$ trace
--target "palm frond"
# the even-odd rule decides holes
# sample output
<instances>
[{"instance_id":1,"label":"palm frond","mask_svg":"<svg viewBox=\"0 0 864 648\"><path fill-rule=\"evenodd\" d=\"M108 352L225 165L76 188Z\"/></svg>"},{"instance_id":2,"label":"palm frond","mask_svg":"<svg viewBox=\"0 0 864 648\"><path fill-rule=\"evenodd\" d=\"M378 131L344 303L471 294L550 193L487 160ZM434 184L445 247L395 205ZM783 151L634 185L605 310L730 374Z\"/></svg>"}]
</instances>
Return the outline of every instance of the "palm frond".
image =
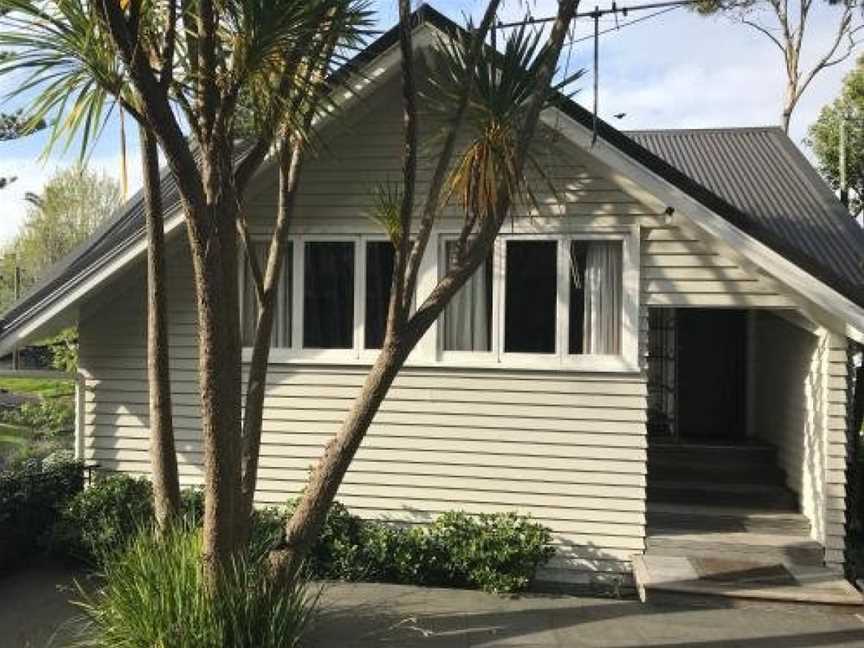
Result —
<instances>
[{"instance_id":1,"label":"palm frond","mask_svg":"<svg viewBox=\"0 0 864 648\"><path fill-rule=\"evenodd\" d=\"M503 52L489 46L484 47L476 68L469 70L470 28L465 32L440 38L433 59L428 89L423 92L424 105L432 118L449 127L454 108L466 80L473 77L473 91L466 114L467 143L463 148L448 178L444 196L447 201L457 200L467 217L478 221L501 217L495 212L502 199L511 202L518 200L539 209L536 193L524 171L520 171L516 162L519 134L525 114L526 104L534 91L539 67L547 56L546 46L542 44L542 33L524 25L509 32L504 42ZM542 145L542 138L534 138L533 149L528 151L526 168L533 170L552 193L557 196L555 188L534 152ZM546 101L551 104L563 88L579 78L583 70L558 81L549 91Z\"/></svg>"}]
</instances>

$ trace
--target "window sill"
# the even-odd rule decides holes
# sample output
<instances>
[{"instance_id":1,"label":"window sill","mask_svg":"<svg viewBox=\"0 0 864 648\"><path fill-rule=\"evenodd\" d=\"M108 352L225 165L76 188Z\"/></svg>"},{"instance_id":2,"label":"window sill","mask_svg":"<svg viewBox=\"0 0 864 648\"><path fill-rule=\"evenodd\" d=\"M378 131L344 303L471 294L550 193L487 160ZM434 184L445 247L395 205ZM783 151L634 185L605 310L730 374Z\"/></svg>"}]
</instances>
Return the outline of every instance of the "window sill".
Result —
<instances>
[{"instance_id":1,"label":"window sill","mask_svg":"<svg viewBox=\"0 0 864 648\"><path fill-rule=\"evenodd\" d=\"M457 358L444 358L437 360L409 356L405 367L428 368L467 369L549 371L584 373L641 373L640 367L622 356L581 356L563 360L558 357L550 358L534 356L521 357L517 354L507 356L499 362L488 357L472 360L464 356ZM362 351L359 356L353 351L331 350L307 350L300 352L285 349L273 348L270 353L270 364L283 365L309 365L370 367L374 362L378 352ZM245 364L251 361L252 349L247 347L242 350L242 359Z\"/></svg>"}]
</instances>

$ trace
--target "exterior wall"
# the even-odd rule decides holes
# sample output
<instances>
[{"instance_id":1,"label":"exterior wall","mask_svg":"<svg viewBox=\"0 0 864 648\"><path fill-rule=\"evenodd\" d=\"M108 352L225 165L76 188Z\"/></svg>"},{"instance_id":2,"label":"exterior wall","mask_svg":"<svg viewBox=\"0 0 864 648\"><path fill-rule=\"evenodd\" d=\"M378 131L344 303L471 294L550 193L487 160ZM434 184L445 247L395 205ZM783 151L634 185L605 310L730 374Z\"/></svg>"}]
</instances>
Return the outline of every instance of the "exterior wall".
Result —
<instances>
[{"instance_id":1,"label":"exterior wall","mask_svg":"<svg viewBox=\"0 0 864 648\"><path fill-rule=\"evenodd\" d=\"M643 303L650 306L687 307L791 308L791 302L766 281L729 260L721 246L704 239L700 240L676 226L645 227L642 231L642 264L641 273L643 292Z\"/></svg>"},{"instance_id":2,"label":"exterior wall","mask_svg":"<svg viewBox=\"0 0 864 648\"><path fill-rule=\"evenodd\" d=\"M646 381L644 369L603 373L445 367L430 363L406 368L396 382L340 490L339 499L362 515L419 523L444 510L523 511L552 528L560 551L548 577L583 583L601 575L629 574L631 556L644 550L646 466ZM586 157L553 141L537 154L558 194L539 192L542 206L515 208L513 226L523 231L552 232L567 228L601 231L642 228L639 357L647 353L647 305L786 307L787 302L741 268L726 261L717 249L684 234L593 170ZM83 442L85 457L107 468L145 475L148 471L144 269L138 267L81 308L80 363L84 383ZM356 233L379 231L366 215L371 203L371 186L398 178L399 162L398 103L384 89L376 99L359 107L329 134L319 156L306 164L293 232ZM273 364L267 384L258 503L279 504L296 493L356 394L365 372L363 364ZM175 423L181 475L185 485L201 482L201 453L194 298L186 246L176 240L169 259L169 310ZM254 185L249 210L252 234L267 235L277 199L272 175ZM431 166L425 160L420 164L421 194ZM442 222L455 224L458 214L454 207Z\"/></svg>"},{"instance_id":3,"label":"exterior wall","mask_svg":"<svg viewBox=\"0 0 864 648\"><path fill-rule=\"evenodd\" d=\"M826 547L826 564L837 569L842 569L844 548L846 443L848 370L846 342L839 336L823 331L811 333L775 315L759 312L754 320L751 360L757 367L754 391L754 431L756 436L777 446L781 467L785 470L788 487L798 493L801 510L810 520L812 537Z\"/></svg>"},{"instance_id":4,"label":"exterior wall","mask_svg":"<svg viewBox=\"0 0 864 648\"><path fill-rule=\"evenodd\" d=\"M481 512L519 510L552 528L561 552L553 564L558 579L586 580L585 572L627 573L629 557L643 551L645 467L645 383L641 375L581 375L560 372L493 371L417 368L405 370L395 384L337 496L357 514L420 523L447 509ZM115 299L85 312L81 327L80 365L85 378L85 457L108 469L144 475L149 471L143 280L140 274L115 287ZM257 502L261 504L281 504L303 486L309 469L348 408L365 374L363 367L274 365L269 376ZM196 485L201 479L201 452L192 289L189 269L178 268L175 256L169 298L175 424L182 482Z\"/></svg>"}]
</instances>

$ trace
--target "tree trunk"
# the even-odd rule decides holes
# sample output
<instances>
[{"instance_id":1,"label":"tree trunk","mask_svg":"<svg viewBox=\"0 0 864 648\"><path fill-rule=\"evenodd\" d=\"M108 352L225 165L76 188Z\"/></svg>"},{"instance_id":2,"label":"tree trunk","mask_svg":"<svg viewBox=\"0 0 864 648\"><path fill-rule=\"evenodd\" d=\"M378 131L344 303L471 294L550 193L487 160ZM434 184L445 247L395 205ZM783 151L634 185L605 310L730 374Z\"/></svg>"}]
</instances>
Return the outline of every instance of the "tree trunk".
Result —
<instances>
[{"instance_id":1,"label":"tree trunk","mask_svg":"<svg viewBox=\"0 0 864 648\"><path fill-rule=\"evenodd\" d=\"M289 582L294 579L320 531L330 507L349 467L379 408L408 355L458 290L476 270L492 243L509 210L509 197L505 193L497 200L495 224L487 226L476 238L484 240L485 248L474 248L472 258L465 262L456 276L449 274L443 278L430 296L403 326L395 327L389 321L382 349L336 436L328 443L319 462L311 474L302 498L286 526L284 544L271 554L271 567L274 578L281 582ZM545 51L546 60L539 67L535 87L527 102L526 116L520 132L515 164L521 172L565 37L578 5L578 0L561 0ZM403 50L410 49L410 31L405 29L408 20L407 3L400 3L400 18L403 28L399 38ZM403 84L411 84L411 70L403 70ZM394 310L395 291L391 297L390 318ZM406 179L410 180L411 173L406 173Z\"/></svg>"},{"instance_id":2,"label":"tree trunk","mask_svg":"<svg viewBox=\"0 0 864 648\"><path fill-rule=\"evenodd\" d=\"M319 462L309 479L305 493L286 526L284 545L271 554L271 567L276 581L284 583L291 582L297 574L305 558L319 534L329 508L349 466L385 396L416 341L404 339L397 341L387 338L384 342L384 347L370 371L359 394L338 433L328 444Z\"/></svg>"},{"instance_id":3,"label":"tree trunk","mask_svg":"<svg viewBox=\"0 0 864 648\"><path fill-rule=\"evenodd\" d=\"M264 277L264 293L257 321L247 382L243 423L241 469L241 489L238 522L241 526L240 540L245 541L248 537L257 480L264 403L273 323L280 276L283 266L285 247L285 238L295 202L302 165L303 149L302 140L298 139L280 152L279 177L279 204L276 224L270 245Z\"/></svg>"},{"instance_id":4,"label":"tree trunk","mask_svg":"<svg viewBox=\"0 0 864 648\"><path fill-rule=\"evenodd\" d=\"M147 354L150 436L150 454L154 500L154 511L158 528L164 531L179 513L180 503L179 481L173 428L166 298L166 285L164 267L164 221L156 139L147 128L139 128L144 181L145 215L148 249L147 297L148 301L147 340Z\"/></svg>"},{"instance_id":5,"label":"tree trunk","mask_svg":"<svg viewBox=\"0 0 864 648\"><path fill-rule=\"evenodd\" d=\"M240 469L239 454L240 430L240 352L235 220L238 211L233 196L218 179L226 166L219 156L205 152L202 157L202 172L206 185L217 189L208 193L206 206L188 208L187 221L195 280L198 323L199 385L201 396L201 421L204 452L205 500L203 539L203 560L211 581L233 554L237 546L236 513L239 502Z\"/></svg>"}]
</instances>

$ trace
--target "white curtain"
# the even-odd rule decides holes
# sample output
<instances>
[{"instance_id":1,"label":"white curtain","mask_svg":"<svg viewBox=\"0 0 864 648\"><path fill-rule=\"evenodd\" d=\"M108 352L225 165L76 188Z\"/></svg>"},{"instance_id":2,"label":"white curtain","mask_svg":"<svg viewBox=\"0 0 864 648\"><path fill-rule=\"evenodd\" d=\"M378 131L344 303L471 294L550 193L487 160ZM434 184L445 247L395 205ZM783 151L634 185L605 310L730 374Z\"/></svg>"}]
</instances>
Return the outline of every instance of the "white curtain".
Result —
<instances>
[{"instance_id":1,"label":"white curtain","mask_svg":"<svg viewBox=\"0 0 864 648\"><path fill-rule=\"evenodd\" d=\"M622 295L622 247L620 242L593 242L588 246L584 282L584 354L620 354Z\"/></svg>"},{"instance_id":2,"label":"white curtain","mask_svg":"<svg viewBox=\"0 0 864 648\"><path fill-rule=\"evenodd\" d=\"M291 347L291 290L292 245L289 243L283 256L283 264L277 296L276 310L271 338L272 347ZM254 339L258 315L258 304L250 266L247 259L244 274L242 324L243 345L251 345ZM265 272L270 243L257 242L252 245L261 271Z\"/></svg>"},{"instance_id":3,"label":"white curtain","mask_svg":"<svg viewBox=\"0 0 864 648\"><path fill-rule=\"evenodd\" d=\"M487 270L485 261L479 267L475 273L452 299L445 310L444 317L444 349L454 351L486 351L490 349L489 338ZM453 243L448 243L446 253L449 267Z\"/></svg>"}]
</instances>

